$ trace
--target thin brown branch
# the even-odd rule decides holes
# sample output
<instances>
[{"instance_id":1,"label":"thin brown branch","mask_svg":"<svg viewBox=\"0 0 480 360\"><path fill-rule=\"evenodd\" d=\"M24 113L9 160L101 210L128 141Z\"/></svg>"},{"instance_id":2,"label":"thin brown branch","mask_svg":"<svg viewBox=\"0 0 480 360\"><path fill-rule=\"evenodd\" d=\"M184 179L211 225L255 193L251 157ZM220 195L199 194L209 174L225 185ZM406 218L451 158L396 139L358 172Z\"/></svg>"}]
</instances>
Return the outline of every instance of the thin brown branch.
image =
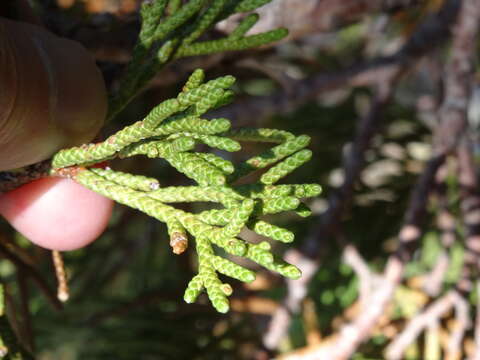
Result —
<instances>
[{"instance_id":1,"label":"thin brown branch","mask_svg":"<svg viewBox=\"0 0 480 360\"><path fill-rule=\"evenodd\" d=\"M34 180L37 179L48 176L51 165L50 160L46 160L17 170L11 171L4 171L0 172L0 193L9 191Z\"/></svg>"},{"instance_id":2,"label":"thin brown branch","mask_svg":"<svg viewBox=\"0 0 480 360\"><path fill-rule=\"evenodd\" d=\"M69 289L68 284L67 277L62 256L59 251L53 250L52 253L52 259L54 267L57 280L57 298L62 302L66 302L69 298Z\"/></svg>"}]
</instances>

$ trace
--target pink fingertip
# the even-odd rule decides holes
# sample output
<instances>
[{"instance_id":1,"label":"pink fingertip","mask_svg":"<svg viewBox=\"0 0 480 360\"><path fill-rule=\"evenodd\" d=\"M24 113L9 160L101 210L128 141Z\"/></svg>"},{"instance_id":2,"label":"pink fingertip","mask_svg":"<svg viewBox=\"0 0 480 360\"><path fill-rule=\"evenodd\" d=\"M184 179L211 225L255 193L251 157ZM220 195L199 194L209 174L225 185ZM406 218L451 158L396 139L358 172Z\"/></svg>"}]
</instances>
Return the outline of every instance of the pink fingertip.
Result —
<instances>
[{"instance_id":1,"label":"pink fingertip","mask_svg":"<svg viewBox=\"0 0 480 360\"><path fill-rule=\"evenodd\" d=\"M0 196L0 212L11 224L17 230L35 244L48 249L63 251L79 249L89 244L99 237L106 227L112 211L113 205L112 201L68 179L44 178L32 182Z\"/></svg>"}]
</instances>

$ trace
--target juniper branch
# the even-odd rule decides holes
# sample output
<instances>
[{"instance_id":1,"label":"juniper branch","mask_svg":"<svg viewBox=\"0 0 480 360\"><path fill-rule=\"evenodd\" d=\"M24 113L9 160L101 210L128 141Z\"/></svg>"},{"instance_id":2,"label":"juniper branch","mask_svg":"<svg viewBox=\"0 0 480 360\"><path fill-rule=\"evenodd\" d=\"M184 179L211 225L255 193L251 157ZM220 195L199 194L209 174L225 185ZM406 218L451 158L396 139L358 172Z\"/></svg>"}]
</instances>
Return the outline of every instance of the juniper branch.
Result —
<instances>
[{"instance_id":1,"label":"juniper branch","mask_svg":"<svg viewBox=\"0 0 480 360\"><path fill-rule=\"evenodd\" d=\"M260 219L264 215L296 210L302 217L309 214L300 199L316 196L322 191L318 184L272 185L310 159L312 153L305 148L310 140L308 136L295 136L287 132L271 129L250 129L232 130L230 122L226 119L207 120L200 117L208 110L214 108L235 79L229 75L204 83L204 73L198 69L192 75L176 98L164 101L142 120L119 131L102 142L63 150L53 157L51 175L69 177L88 188L120 203L137 209L166 224L174 254L181 254L186 250L190 240L194 240L198 259L198 272L186 287L184 300L192 303L204 289L213 305L220 312L228 311L228 297L232 292L231 286L220 281L218 272L249 283L255 276L252 271L216 254L217 248L221 248L228 254L244 257L286 277L297 279L301 274L299 269L273 255L269 242L251 243L241 238L241 231L246 227L261 235L276 241L287 243L294 241L294 234L290 231ZM192 180L195 184L187 186L161 187L156 179L90 166L96 162L139 155L164 159L174 168ZM274 144L272 148L237 165L217 155L195 151L195 144L203 143L212 148L236 152L242 147L238 141L258 141ZM208 202L218 204L221 208L193 214L174 207L177 202ZM255 170L269 168L254 184L235 185L235 181Z\"/></svg>"}]
</instances>

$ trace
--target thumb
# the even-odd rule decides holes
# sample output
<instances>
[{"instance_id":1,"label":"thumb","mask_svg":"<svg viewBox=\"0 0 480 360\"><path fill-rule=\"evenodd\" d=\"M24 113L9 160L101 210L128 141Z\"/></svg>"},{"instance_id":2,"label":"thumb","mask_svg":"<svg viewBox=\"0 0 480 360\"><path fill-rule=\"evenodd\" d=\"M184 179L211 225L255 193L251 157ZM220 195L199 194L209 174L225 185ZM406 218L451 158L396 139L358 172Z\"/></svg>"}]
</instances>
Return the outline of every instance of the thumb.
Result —
<instances>
[{"instance_id":1,"label":"thumb","mask_svg":"<svg viewBox=\"0 0 480 360\"><path fill-rule=\"evenodd\" d=\"M87 52L77 43L57 37L34 25L18 23L0 18L0 83L2 87L0 93L0 170L22 167L48 158L60 148L77 145L90 141L102 126L106 112L106 101L105 88L101 75ZM0 195L0 212L16 229L38 245L51 249L70 250L85 246L96 238L106 226L112 209L111 201L69 180L63 179L44 178L25 185L13 191Z\"/></svg>"},{"instance_id":2,"label":"thumb","mask_svg":"<svg viewBox=\"0 0 480 360\"><path fill-rule=\"evenodd\" d=\"M0 82L4 90L0 94L0 170L20 167L46 159L60 148L77 145L90 141L102 127L106 111L106 91L101 75L87 51L75 42L58 37L35 25L0 19Z\"/></svg>"}]
</instances>

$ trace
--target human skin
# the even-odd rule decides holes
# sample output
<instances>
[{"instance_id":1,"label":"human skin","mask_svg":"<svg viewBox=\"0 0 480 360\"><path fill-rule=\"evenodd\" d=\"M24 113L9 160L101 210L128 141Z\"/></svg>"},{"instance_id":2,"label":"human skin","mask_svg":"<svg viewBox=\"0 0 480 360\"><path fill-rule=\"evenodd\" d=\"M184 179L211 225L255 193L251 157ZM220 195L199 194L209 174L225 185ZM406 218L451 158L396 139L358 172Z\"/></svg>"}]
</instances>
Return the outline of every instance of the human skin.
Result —
<instances>
[{"instance_id":1,"label":"human skin","mask_svg":"<svg viewBox=\"0 0 480 360\"><path fill-rule=\"evenodd\" d=\"M85 143L91 141L102 127L106 113L106 92L102 77L93 60L85 49L75 42L55 36L39 26L0 18L0 83L2 87L0 94L0 171L20 167L47 159L60 149ZM20 232L37 245L54 250L72 250L80 248L94 241L106 227L112 208L111 201L67 179L47 178L34 181L10 192L0 195L0 213Z\"/></svg>"}]
</instances>

